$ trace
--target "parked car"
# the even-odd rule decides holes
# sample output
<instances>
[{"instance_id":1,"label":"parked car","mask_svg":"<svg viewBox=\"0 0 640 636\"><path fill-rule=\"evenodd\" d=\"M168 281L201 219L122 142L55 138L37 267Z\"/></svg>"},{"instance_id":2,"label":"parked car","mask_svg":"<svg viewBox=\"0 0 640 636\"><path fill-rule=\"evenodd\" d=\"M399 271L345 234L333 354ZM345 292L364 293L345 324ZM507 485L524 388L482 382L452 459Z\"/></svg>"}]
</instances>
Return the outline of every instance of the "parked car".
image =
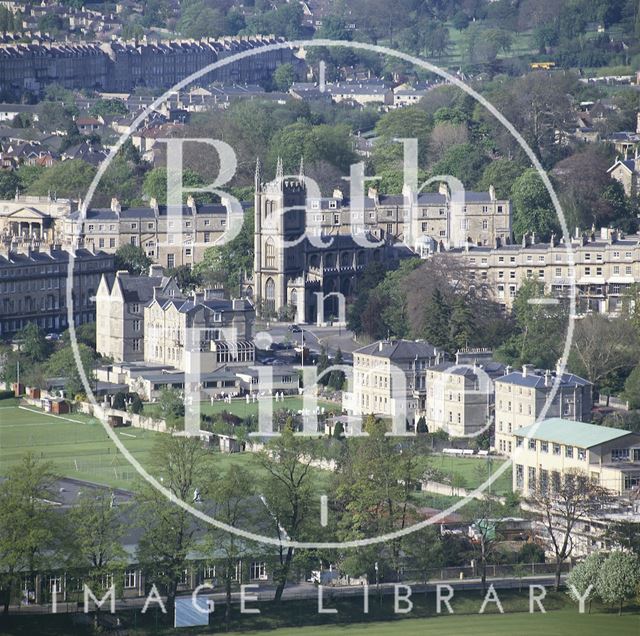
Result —
<instances>
[{"instance_id":1,"label":"parked car","mask_svg":"<svg viewBox=\"0 0 640 636\"><path fill-rule=\"evenodd\" d=\"M300 326L296 324L291 324L293 325L289 325L288 330L292 333L301 333L302 331L301 327Z\"/></svg>"}]
</instances>

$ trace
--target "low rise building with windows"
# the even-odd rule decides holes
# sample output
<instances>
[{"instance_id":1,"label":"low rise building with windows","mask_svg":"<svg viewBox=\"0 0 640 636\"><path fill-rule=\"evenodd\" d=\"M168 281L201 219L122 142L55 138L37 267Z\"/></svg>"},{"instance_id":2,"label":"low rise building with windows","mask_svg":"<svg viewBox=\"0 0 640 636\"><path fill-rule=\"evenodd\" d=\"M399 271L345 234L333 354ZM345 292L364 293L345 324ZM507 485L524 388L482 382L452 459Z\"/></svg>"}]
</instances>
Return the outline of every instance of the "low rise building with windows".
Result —
<instances>
[{"instance_id":1,"label":"low rise building with windows","mask_svg":"<svg viewBox=\"0 0 640 636\"><path fill-rule=\"evenodd\" d=\"M228 209L222 204L197 204L191 196L186 203L169 213L166 205L160 205L152 198L149 206L135 207L124 207L114 198L109 209L88 209L84 215L78 211L69 214L61 225L62 240L69 245L84 246L115 253L119 247L131 244L142 248L149 258L169 269L185 265L190 266L202 260L205 250L217 244L228 228Z\"/></svg>"},{"instance_id":2,"label":"low rise building with windows","mask_svg":"<svg viewBox=\"0 0 640 636\"><path fill-rule=\"evenodd\" d=\"M514 435L515 446L511 454L513 465L513 490L525 496L537 489L557 489L565 475L577 472L582 473L615 495L624 496L637 493L640 486L640 435L628 431L558 418L553 418L515 430Z\"/></svg>"}]
</instances>

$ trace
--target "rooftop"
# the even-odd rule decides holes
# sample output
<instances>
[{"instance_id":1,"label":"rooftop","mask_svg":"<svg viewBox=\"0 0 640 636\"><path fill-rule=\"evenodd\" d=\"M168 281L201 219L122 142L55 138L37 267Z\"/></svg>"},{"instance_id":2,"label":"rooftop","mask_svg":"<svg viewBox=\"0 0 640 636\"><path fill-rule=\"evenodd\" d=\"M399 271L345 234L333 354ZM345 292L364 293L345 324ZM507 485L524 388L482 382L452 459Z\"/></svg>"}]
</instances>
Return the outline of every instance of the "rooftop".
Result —
<instances>
[{"instance_id":1,"label":"rooftop","mask_svg":"<svg viewBox=\"0 0 640 636\"><path fill-rule=\"evenodd\" d=\"M392 341L380 341L367 345L356 350L355 353L370 355L383 358L394 359L400 359L431 358L441 354L441 351L431 344L425 341L396 340Z\"/></svg>"},{"instance_id":2,"label":"rooftop","mask_svg":"<svg viewBox=\"0 0 640 636\"><path fill-rule=\"evenodd\" d=\"M589 448L628 436L633 433L629 431L558 418L551 418L519 429L513 432L515 436L524 437L560 444L576 446L580 448Z\"/></svg>"}]
</instances>

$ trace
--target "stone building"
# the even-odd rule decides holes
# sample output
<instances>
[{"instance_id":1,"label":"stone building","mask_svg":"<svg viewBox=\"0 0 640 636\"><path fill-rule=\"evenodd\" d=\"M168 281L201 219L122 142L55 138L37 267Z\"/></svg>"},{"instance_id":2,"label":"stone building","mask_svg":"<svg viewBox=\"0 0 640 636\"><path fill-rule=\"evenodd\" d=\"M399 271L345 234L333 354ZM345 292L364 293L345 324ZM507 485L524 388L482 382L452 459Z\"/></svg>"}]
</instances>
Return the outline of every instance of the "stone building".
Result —
<instances>
[{"instance_id":1,"label":"stone building","mask_svg":"<svg viewBox=\"0 0 640 636\"><path fill-rule=\"evenodd\" d=\"M0 247L0 337L9 337L14 335L29 323L36 324L45 331L60 332L68 328L67 284L69 276L70 253L57 245L49 245L40 249L27 246L24 251L13 251L6 245ZM73 321L76 326L94 321L96 317L95 297L102 275L113 272L114 264L112 255L79 248L74 252L72 289L73 299Z\"/></svg>"},{"instance_id":2,"label":"stone building","mask_svg":"<svg viewBox=\"0 0 640 636\"><path fill-rule=\"evenodd\" d=\"M477 435L488 429L493 419L494 395L494 379L504 374L504 365L494 361L490 350L465 350L457 353L455 362L447 361L426 369L427 394L426 401L426 423L429 433L440 429L455 437L468 437Z\"/></svg>"},{"instance_id":3,"label":"stone building","mask_svg":"<svg viewBox=\"0 0 640 636\"><path fill-rule=\"evenodd\" d=\"M544 407L557 379L558 379L558 390L544 415L545 419L554 417L585 422L591 421L592 399L593 384L575 374L565 373L559 379L556 373L548 370L537 370L531 365L524 365L521 372L508 369L507 373L495 381L495 450L503 454L510 454L514 447L513 432L520 428L534 424L542 415Z\"/></svg>"},{"instance_id":4,"label":"stone building","mask_svg":"<svg viewBox=\"0 0 640 636\"><path fill-rule=\"evenodd\" d=\"M89 209L84 216L78 211L68 214L62 225L61 237L66 245L84 246L115 253L119 247L130 244L141 247L150 259L168 269L185 265L190 266L201 261L207 248L216 245L227 229L228 217L227 209L221 204L196 204L193 198L189 197L186 204L168 214L167 205L160 205L152 198L149 206L133 207L122 207L117 199L112 199L110 209Z\"/></svg>"},{"instance_id":5,"label":"stone building","mask_svg":"<svg viewBox=\"0 0 640 636\"><path fill-rule=\"evenodd\" d=\"M402 258L415 256L414 249L428 241L434 251L468 243L486 245L495 240L510 240L510 202L496 200L493 188L487 193L467 192L465 202L453 201L445 186L439 192L415 195L406 187L404 195L382 195L372 188L364 199L364 207L361 211L337 189L331 197L312 197L308 193L302 166L298 176L285 177L279 161L275 180L262 183L259 164L256 170L255 195L254 275L244 288L255 298L258 311L266 316L277 315L288 309L295 313L299 321L312 321L323 315L338 314L336 292L348 299L357 291L358 277L371 261L384 262L390 269ZM321 310L318 306L318 293L326 298Z\"/></svg>"},{"instance_id":6,"label":"stone building","mask_svg":"<svg viewBox=\"0 0 640 636\"><path fill-rule=\"evenodd\" d=\"M400 412L406 415L408 429L414 431L419 418L425 414L427 409L428 371L445 360L445 355L443 351L424 341L395 340L376 342L356 350L353 354L353 378L351 391L343 393L343 408L350 414L363 416L371 414L395 418Z\"/></svg>"},{"instance_id":7,"label":"stone building","mask_svg":"<svg viewBox=\"0 0 640 636\"><path fill-rule=\"evenodd\" d=\"M191 297L163 299L156 297L144 309L145 334L144 351L145 362L156 365L169 365L183 371L193 371L196 364L201 372L209 372L221 366L247 365L255 361L255 348L253 342L253 326L255 311L250 302L244 299L228 300L212 297L207 292L195 293Z\"/></svg>"},{"instance_id":8,"label":"stone building","mask_svg":"<svg viewBox=\"0 0 640 636\"><path fill-rule=\"evenodd\" d=\"M502 305L504 309L510 310L518 290L526 280L539 281L543 285L545 293L552 294L559 299L569 299L571 292L571 284L574 280L578 313L595 312L614 314L620 311L633 285L640 280L640 235L626 235L618 230L603 227L598 233L594 230L583 234L577 230L571 241L570 249L575 267L571 266L567 244L552 237L549 243L536 242L535 237L525 236L520 244L462 248L451 250L450 254L458 255L469 270L469 276L488 288L491 298Z\"/></svg>"},{"instance_id":9,"label":"stone building","mask_svg":"<svg viewBox=\"0 0 640 636\"><path fill-rule=\"evenodd\" d=\"M39 92L52 83L71 89L89 89L112 92L131 92L137 85L153 89L168 89L186 77L210 64L234 54L284 41L272 36L252 36L233 38L152 42L146 40L131 42L117 40L106 43L77 43L47 42L31 44L13 42L0 44L0 90L19 95L26 91ZM299 64L292 49L286 47L245 58L216 70L200 80L204 83L215 81L226 83L258 83L270 79L278 65L286 63Z\"/></svg>"},{"instance_id":10,"label":"stone building","mask_svg":"<svg viewBox=\"0 0 640 636\"><path fill-rule=\"evenodd\" d=\"M638 162L637 150L635 158L625 159L617 159L615 163L609 168L608 173L611 178L621 183L627 196L635 198L638 194L638 178L640 174L640 165Z\"/></svg>"},{"instance_id":11,"label":"stone building","mask_svg":"<svg viewBox=\"0 0 640 636\"><path fill-rule=\"evenodd\" d=\"M173 279L163 275L162 267L155 265L150 268L149 276L134 276L126 271L119 271L114 274L107 274L102 277L96 295L97 317L97 328L96 349L98 353L109 358L115 363L140 361L144 360L144 307L156 297L163 298L180 297L180 290Z\"/></svg>"},{"instance_id":12,"label":"stone building","mask_svg":"<svg viewBox=\"0 0 640 636\"><path fill-rule=\"evenodd\" d=\"M513 490L525 496L537 488L557 489L563 478L569 473L582 473L615 495L622 496L637 492L640 485L640 435L627 431L557 418L553 418L514 431L515 446L510 454L513 461Z\"/></svg>"},{"instance_id":13,"label":"stone building","mask_svg":"<svg viewBox=\"0 0 640 636\"><path fill-rule=\"evenodd\" d=\"M16 195L13 199L0 200L0 242L15 247L19 245L38 244L51 244L62 240L59 224L63 218L76 210L76 202L69 199L64 199L53 196Z\"/></svg>"}]
</instances>

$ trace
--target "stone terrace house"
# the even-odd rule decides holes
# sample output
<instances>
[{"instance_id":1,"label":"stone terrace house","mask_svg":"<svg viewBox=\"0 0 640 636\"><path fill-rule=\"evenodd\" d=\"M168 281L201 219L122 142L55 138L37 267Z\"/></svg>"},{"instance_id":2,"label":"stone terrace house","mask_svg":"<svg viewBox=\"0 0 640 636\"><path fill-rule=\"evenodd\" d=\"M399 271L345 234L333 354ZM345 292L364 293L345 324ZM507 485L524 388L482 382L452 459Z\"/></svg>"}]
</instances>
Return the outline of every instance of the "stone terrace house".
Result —
<instances>
[{"instance_id":1,"label":"stone terrace house","mask_svg":"<svg viewBox=\"0 0 640 636\"><path fill-rule=\"evenodd\" d=\"M193 198L189 197L186 204L179 209L177 214L167 215L167 205L159 205L153 198L148 207L122 207L116 198L112 200L110 209L89 209L84 220L78 211L68 215L62 225L62 238L65 244L90 247L114 254L120 246L131 244L141 247L152 260L169 269L185 265L190 266L202 260L206 249L215 245L227 229L228 214L224 204L196 204ZM175 238L182 232L182 246Z\"/></svg>"},{"instance_id":2,"label":"stone terrace house","mask_svg":"<svg viewBox=\"0 0 640 636\"><path fill-rule=\"evenodd\" d=\"M214 297L207 292L195 293L191 297L163 299L156 297L144 308L145 334L145 361L152 364L169 365L186 372L193 359L187 352L195 352L199 357L199 363L201 371L211 371L222 365L248 365L256 360L253 339L254 308L247 299L237 299L227 300Z\"/></svg>"},{"instance_id":3,"label":"stone terrace house","mask_svg":"<svg viewBox=\"0 0 640 636\"><path fill-rule=\"evenodd\" d=\"M617 496L627 496L637 491L640 486L640 435L627 431L557 418L520 428L514 432L515 446L511 454L513 462L513 491L525 495L538 487L556 489L562 478L569 472L579 471Z\"/></svg>"},{"instance_id":4,"label":"stone terrace house","mask_svg":"<svg viewBox=\"0 0 640 636\"><path fill-rule=\"evenodd\" d=\"M50 245L42 249L28 247L21 251L13 251L7 246L0 246L0 337L13 336L29 323L35 323L45 331L60 332L68 328L68 311L66 291L70 262L70 252L57 245ZM114 272L113 256L102 252L97 253L86 249L77 249L74 254L72 290L73 298L73 318L75 326L96 320L95 294L102 276Z\"/></svg>"},{"instance_id":5,"label":"stone terrace house","mask_svg":"<svg viewBox=\"0 0 640 636\"><path fill-rule=\"evenodd\" d=\"M571 292L571 281L575 280L578 313L595 312L615 314L621 310L626 296L634 283L640 280L640 235L626 235L617 229L601 228L600 232L579 233L578 229L570 244L576 269L571 268L566 244L552 236L550 243L535 242L535 236L524 236L521 245L506 245L500 242L490 247L469 247L454 249L447 253L458 254L469 269L469 276L487 286L492 299L501 304L504 309L510 310L518 290L526 280L541 281L545 291L561 299L568 299Z\"/></svg>"},{"instance_id":6,"label":"stone terrace house","mask_svg":"<svg viewBox=\"0 0 640 636\"><path fill-rule=\"evenodd\" d=\"M103 276L96 294L97 312L97 352L109 358L114 362L131 362L144 360L144 307L156 297L161 298L180 297L181 292L174 280L163 275L162 266L151 266L149 276L134 276L125 270Z\"/></svg>"},{"instance_id":7,"label":"stone terrace house","mask_svg":"<svg viewBox=\"0 0 640 636\"><path fill-rule=\"evenodd\" d=\"M495 450L500 453L510 455L514 447L514 430L534 424L542 415L543 409L557 379L557 373L547 370L537 370L531 365L524 365L521 371L513 371L508 369L506 374L495 380ZM593 384L575 374L565 373L559 378L558 391L545 414L545 418L560 418L584 422L591 422Z\"/></svg>"}]
</instances>

